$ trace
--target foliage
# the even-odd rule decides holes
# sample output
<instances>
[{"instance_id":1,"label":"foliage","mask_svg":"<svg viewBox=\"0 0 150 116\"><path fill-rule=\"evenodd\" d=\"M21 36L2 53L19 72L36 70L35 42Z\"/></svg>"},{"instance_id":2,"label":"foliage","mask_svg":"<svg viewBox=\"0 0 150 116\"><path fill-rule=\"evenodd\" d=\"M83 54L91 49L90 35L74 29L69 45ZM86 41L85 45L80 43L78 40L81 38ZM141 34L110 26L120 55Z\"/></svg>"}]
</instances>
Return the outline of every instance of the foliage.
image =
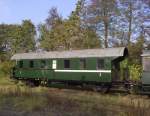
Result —
<instances>
[{"instance_id":1,"label":"foliage","mask_svg":"<svg viewBox=\"0 0 150 116\"><path fill-rule=\"evenodd\" d=\"M139 81L142 75L142 66L140 65L134 64L129 66L130 75L130 79L135 81Z\"/></svg>"},{"instance_id":2,"label":"foliage","mask_svg":"<svg viewBox=\"0 0 150 116\"><path fill-rule=\"evenodd\" d=\"M3 24L0 25L0 54L1 56L0 61L3 61L3 57L7 56L6 57L6 60L8 60L12 54L17 53L27 52L31 50L35 50L35 36L36 32L34 24L29 20L23 20L22 24L20 25Z\"/></svg>"},{"instance_id":3,"label":"foliage","mask_svg":"<svg viewBox=\"0 0 150 116\"><path fill-rule=\"evenodd\" d=\"M9 61L5 61L1 63L0 64L0 70L2 74L7 75L11 73L11 70L13 66L13 62Z\"/></svg>"},{"instance_id":4,"label":"foliage","mask_svg":"<svg viewBox=\"0 0 150 116\"><path fill-rule=\"evenodd\" d=\"M121 14L118 18L121 25L120 26L118 29L120 29L125 32L127 33L123 36L126 36L126 38L128 42L127 44L131 44L129 43L131 42L139 36L141 35L141 31L144 31L144 34L143 35L145 39L147 38L148 40L147 31L146 32L148 24L147 26L146 24L147 20L148 20L150 8L147 3L143 0L120 0L120 5L118 6L121 12ZM133 35L136 34L136 36Z\"/></svg>"},{"instance_id":5,"label":"foliage","mask_svg":"<svg viewBox=\"0 0 150 116\"><path fill-rule=\"evenodd\" d=\"M116 8L118 8L116 2L116 0L89 0L91 2L87 9L87 15L89 15L85 17L88 19L86 19L90 26L94 27L103 39L104 41L104 47L108 48L108 38L110 32L111 34L110 26L111 28L112 21L114 17L112 16L115 16L115 12L116 13L118 9Z\"/></svg>"},{"instance_id":6,"label":"foliage","mask_svg":"<svg viewBox=\"0 0 150 116\"><path fill-rule=\"evenodd\" d=\"M100 41L96 33L96 32L89 28L82 27L81 24L81 20L79 15L81 10L81 5L80 0L77 5L77 6L76 10L72 12L68 20L62 20L59 14L55 11L57 11L56 8L54 13L53 9L54 11L54 8L51 9L49 13L50 13L46 23L39 26L40 34L40 39L41 47L46 50L54 50L63 49L65 50L74 49L93 48L100 47Z\"/></svg>"},{"instance_id":7,"label":"foliage","mask_svg":"<svg viewBox=\"0 0 150 116\"><path fill-rule=\"evenodd\" d=\"M139 64L133 64L135 63L132 64L131 65L129 60L131 59L129 58L127 59L122 62L121 63L120 67L121 65L121 78L123 78L124 74L123 75L124 71L130 71L125 73L128 73L128 77L129 76L131 80L135 81L139 81L141 79L142 73L142 66Z\"/></svg>"},{"instance_id":8,"label":"foliage","mask_svg":"<svg viewBox=\"0 0 150 116\"><path fill-rule=\"evenodd\" d=\"M29 52L27 51L33 50L31 51L35 50L35 33L36 35L35 27L30 20L23 20L22 25L20 25L16 28L14 30L10 30L12 31L11 36L12 39L10 40L11 46L10 45L12 53L25 52Z\"/></svg>"},{"instance_id":9,"label":"foliage","mask_svg":"<svg viewBox=\"0 0 150 116\"><path fill-rule=\"evenodd\" d=\"M125 59L125 60L121 62L121 68L124 69L122 68L127 68L128 66L128 59Z\"/></svg>"},{"instance_id":10,"label":"foliage","mask_svg":"<svg viewBox=\"0 0 150 116\"><path fill-rule=\"evenodd\" d=\"M29 20L23 20L22 23L22 40L20 44L21 44L21 49L22 47L23 52L27 52L31 50L32 51L36 50L35 49L35 38L36 32L34 24Z\"/></svg>"},{"instance_id":11,"label":"foliage","mask_svg":"<svg viewBox=\"0 0 150 116\"><path fill-rule=\"evenodd\" d=\"M141 62L141 57L142 51L144 48L143 44L144 46L144 38L141 34L137 39L137 42L136 43L132 43L128 46L129 54L129 64L139 64L140 66Z\"/></svg>"},{"instance_id":12,"label":"foliage","mask_svg":"<svg viewBox=\"0 0 150 116\"><path fill-rule=\"evenodd\" d=\"M144 32L143 35L145 39L147 39L148 42L150 40L148 39L150 34L148 30L149 30L148 21L149 23L150 8L147 1L139 0L111 0L113 1L105 0L85 0L86 2L85 6L84 7L85 10L83 15L81 19L85 21L84 26L88 26L91 28L95 29L98 34L101 38L100 38L104 44L105 45L101 45L107 47L113 46L117 47L118 46L127 46L131 43L133 42L136 43L135 39L136 40L138 36L140 36L142 30ZM146 41L145 44L148 44Z\"/></svg>"}]
</instances>

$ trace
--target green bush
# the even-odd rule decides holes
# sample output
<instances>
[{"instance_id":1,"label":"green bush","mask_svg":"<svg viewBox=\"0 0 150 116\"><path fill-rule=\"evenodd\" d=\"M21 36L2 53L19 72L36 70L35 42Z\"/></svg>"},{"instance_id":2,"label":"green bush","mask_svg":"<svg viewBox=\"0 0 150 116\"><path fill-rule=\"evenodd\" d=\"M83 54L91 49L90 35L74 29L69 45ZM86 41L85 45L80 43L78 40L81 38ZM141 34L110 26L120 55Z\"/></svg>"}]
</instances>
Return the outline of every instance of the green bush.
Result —
<instances>
[{"instance_id":1,"label":"green bush","mask_svg":"<svg viewBox=\"0 0 150 116\"><path fill-rule=\"evenodd\" d=\"M131 80L138 81L140 80L142 73L142 65L136 64L129 64L129 59L124 60L123 63L122 61L120 66L121 70L121 77L122 79L124 75L123 74L125 70L123 69L129 69L126 71L129 71L129 76Z\"/></svg>"},{"instance_id":2,"label":"green bush","mask_svg":"<svg viewBox=\"0 0 150 116\"><path fill-rule=\"evenodd\" d=\"M9 61L4 61L6 62L2 62L0 65L0 70L2 74L9 75L13 66L13 62Z\"/></svg>"},{"instance_id":3,"label":"green bush","mask_svg":"<svg viewBox=\"0 0 150 116\"><path fill-rule=\"evenodd\" d=\"M140 65L134 64L130 66L129 67L130 75L130 79L136 81L140 80L142 73L142 66Z\"/></svg>"}]
</instances>

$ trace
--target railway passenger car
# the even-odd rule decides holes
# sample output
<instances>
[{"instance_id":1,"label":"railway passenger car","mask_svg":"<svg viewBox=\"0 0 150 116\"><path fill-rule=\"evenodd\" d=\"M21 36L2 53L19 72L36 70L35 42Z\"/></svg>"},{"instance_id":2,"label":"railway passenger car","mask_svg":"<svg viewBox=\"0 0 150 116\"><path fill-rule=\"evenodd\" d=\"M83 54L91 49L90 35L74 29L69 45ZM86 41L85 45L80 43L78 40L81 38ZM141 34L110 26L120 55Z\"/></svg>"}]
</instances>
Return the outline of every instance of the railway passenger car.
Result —
<instances>
[{"instance_id":1,"label":"railway passenger car","mask_svg":"<svg viewBox=\"0 0 150 116\"><path fill-rule=\"evenodd\" d=\"M42 52L32 53L25 53L15 54L11 59L16 62L16 64L13 69L12 78L19 80L23 80L26 81L31 82L35 85L40 85L43 81L49 84L53 82L59 82L67 84L93 84L102 87L110 88L114 85L127 82L128 78L127 76L124 76L122 80L120 77L120 65L121 61L122 61L127 58L128 54L128 49L124 47L118 47L120 48L116 48L94 49L77 50L63 51Z\"/></svg>"},{"instance_id":2,"label":"railway passenger car","mask_svg":"<svg viewBox=\"0 0 150 116\"><path fill-rule=\"evenodd\" d=\"M150 96L150 50L146 50L142 52L144 53L140 56L142 56L142 63L143 69L141 81L141 93L145 94L149 94Z\"/></svg>"}]
</instances>

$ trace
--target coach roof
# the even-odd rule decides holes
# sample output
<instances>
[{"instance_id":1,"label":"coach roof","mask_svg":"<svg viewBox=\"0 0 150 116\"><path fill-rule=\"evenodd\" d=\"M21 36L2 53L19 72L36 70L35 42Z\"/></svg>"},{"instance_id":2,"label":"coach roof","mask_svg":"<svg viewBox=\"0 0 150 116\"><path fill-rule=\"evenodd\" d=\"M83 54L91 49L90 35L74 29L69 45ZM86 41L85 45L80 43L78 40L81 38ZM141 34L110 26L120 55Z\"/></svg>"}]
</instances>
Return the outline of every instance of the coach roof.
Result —
<instances>
[{"instance_id":1,"label":"coach roof","mask_svg":"<svg viewBox=\"0 0 150 116\"><path fill-rule=\"evenodd\" d=\"M124 56L128 55L128 51L127 48L123 47L118 47L120 48L112 48L96 49L90 49L78 50L62 51L58 51L44 52L26 53L22 53L16 54L12 56L11 60L15 60L28 59L47 59L64 58L79 58L96 57L117 57Z\"/></svg>"}]
</instances>

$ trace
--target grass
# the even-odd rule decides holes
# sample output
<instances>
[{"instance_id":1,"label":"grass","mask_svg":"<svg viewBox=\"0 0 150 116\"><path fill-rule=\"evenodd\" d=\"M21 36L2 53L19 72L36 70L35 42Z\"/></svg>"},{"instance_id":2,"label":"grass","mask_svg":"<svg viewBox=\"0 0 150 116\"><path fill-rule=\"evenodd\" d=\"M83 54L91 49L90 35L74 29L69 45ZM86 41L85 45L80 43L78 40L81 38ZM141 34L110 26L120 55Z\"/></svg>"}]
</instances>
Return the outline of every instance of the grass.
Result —
<instances>
[{"instance_id":1,"label":"grass","mask_svg":"<svg viewBox=\"0 0 150 116\"><path fill-rule=\"evenodd\" d=\"M10 80L9 76L5 76L5 75L0 73L0 86L3 86L14 85L14 83L12 83L12 80Z\"/></svg>"},{"instance_id":2,"label":"grass","mask_svg":"<svg viewBox=\"0 0 150 116\"><path fill-rule=\"evenodd\" d=\"M88 91L74 90L67 89L49 88L40 87L32 88L28 87L21 83L17 84L15 84L8 78L2 78L1 76L0 81L0 115L17 116L35 116L33 115L40 116L111 116L149 116L150 112L149 110L150 108L150 99L146 96L129 95L115 94L101 94L97 92Z\"/></svg>"}]
</instances>

